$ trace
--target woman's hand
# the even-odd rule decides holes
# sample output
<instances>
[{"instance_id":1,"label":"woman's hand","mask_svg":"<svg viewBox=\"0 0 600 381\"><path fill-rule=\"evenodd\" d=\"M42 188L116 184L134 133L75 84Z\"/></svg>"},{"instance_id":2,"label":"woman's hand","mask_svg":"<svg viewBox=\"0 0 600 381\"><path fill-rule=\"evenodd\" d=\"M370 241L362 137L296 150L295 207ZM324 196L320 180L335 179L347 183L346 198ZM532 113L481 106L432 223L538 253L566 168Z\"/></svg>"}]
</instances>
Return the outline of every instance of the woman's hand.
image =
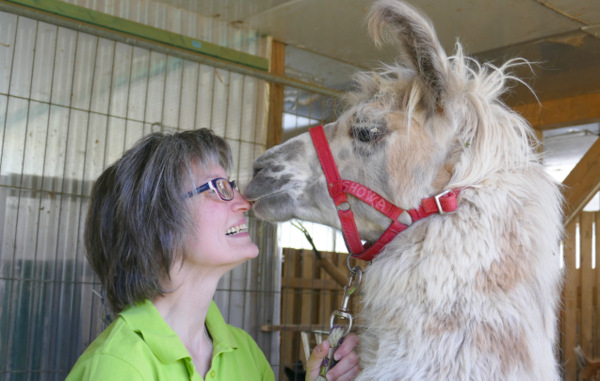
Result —
<instances>
[{"instance_id":1,"label":"woman's hand","mask_svg":"<svg viewBox=\"0 0 600 381\"><path fill-rule=\"evenodd\" d=\"M354 350L358 342L357 337L353 334L348 334L343 340L341 345L334 354L334 359L339 362L331 369L326 374L327 380L338 380L342 381L354 379L360 370L358 362L358 356L355 350ZM306 381L315 381L319 376L322 360L328 355L329 349L329 343L325 340L313 350L307 362L306 377Z\"/></svg>"}]
</instances>

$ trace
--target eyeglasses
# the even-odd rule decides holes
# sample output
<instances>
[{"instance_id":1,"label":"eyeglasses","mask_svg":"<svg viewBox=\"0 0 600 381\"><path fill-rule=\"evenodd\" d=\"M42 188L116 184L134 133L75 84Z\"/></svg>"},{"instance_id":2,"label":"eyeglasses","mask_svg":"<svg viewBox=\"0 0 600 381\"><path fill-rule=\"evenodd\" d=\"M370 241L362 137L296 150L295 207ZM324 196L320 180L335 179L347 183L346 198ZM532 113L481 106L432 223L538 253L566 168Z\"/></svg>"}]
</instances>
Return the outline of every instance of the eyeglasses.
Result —
<instances>
[{"instance_id":1,"label":"eyeglasses","mask_svg":"<svg viewBox=\"0 0 600 381\"><path fill-rule=\"evenodd\" d=\"M225 201L231 201L234 197L234 191L238 188L235 180L230 181L225 178L215 178L200 186L193 191L188 192L186 195L188 198L206 191L210 189L215 191L220 200Z\"/></svg>"}]
</instances>

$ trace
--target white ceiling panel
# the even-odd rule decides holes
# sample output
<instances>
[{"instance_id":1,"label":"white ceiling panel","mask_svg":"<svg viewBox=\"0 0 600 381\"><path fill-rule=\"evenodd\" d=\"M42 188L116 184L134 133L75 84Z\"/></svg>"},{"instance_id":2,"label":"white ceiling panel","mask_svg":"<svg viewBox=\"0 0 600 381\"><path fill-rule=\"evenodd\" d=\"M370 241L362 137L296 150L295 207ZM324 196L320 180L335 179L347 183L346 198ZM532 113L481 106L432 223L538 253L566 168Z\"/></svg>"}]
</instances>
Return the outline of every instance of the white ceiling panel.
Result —
<instances>
[{"instance_id":1,"label":"white ceiling panel","mask_svg":"<svg viewBox=\"0 0 600 381\"><path fill-rule=\"evenodd\" d=\"M540 0L541 3L548 7L565 16L581 22L587 25L596 25L600 24L600 1L596 0Z\"/></svg>"},{"instance_id":2,"label":"white ceiling panel","mask_svg":"<svg viewBox=\"0 0 600 381\"><path fill-rule=\"evenodd\" d=\"M396 52L389 47L382 49L375 48L367 35L365 18L374 0L297 0L291 1L273 0L161 0L174 4L260 31L288 44L365 68L373 67L380 61L388 62L396 58ZM413 0L412 4L421 9L433 20L441 42L450 53L453 49L456 38L460 38L469 53L476 53L577 30L586 25L592 25L597 17L598 0L553 0L545 2L533 0ZM569 17L564 14L574 15Z\"/></svg>"}]
</instances>

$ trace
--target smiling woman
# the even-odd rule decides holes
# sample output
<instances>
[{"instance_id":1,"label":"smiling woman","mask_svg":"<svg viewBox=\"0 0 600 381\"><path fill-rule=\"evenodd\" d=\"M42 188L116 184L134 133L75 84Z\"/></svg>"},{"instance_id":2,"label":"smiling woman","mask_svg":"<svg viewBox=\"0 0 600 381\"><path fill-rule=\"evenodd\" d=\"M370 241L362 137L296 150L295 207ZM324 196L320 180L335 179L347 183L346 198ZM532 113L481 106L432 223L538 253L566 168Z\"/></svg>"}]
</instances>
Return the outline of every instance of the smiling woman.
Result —
<instances>
[{"instance_id":1,"label":"smiling woman","mask_svg":"<svg viewBox=\"0 0 600 381\"><path fill-rule=\"evenodd\" d=\"M68 376L67 380L197 379L210 374L211 378L227 380L239 379L274 380L274 374L262 351L245 331L227 324L213 300L219 280L230 270L258 255L258 247L249 237L246 217L251 205L238 191L227 173L231 163L231 152L226 142L207 128L170 134L154 133L143 138L100 175L93 188L84 236L88 259L101 281L111 307L119 316L83 353ZM351 376L357 373L356 337L350 336L336 352L341 358L332 374ZM328 353L328 343L316 347L308 363L308 379L317 379L321 359Z\"/></svg>"}]
</instances>

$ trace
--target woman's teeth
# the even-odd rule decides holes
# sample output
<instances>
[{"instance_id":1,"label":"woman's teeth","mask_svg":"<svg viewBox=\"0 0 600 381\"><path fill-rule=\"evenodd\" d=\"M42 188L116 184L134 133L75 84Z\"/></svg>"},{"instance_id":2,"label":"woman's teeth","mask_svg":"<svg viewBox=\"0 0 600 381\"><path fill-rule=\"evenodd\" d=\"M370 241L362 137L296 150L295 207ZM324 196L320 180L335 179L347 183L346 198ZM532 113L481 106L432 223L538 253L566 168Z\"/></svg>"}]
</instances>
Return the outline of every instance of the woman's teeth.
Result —
<instances>
[{"instance_id":1,"label":"woman's teeth","mask_svg":"<svg viewBox=\"0 0 600 381\"><path fill-rule=\"evenodd\" d=\"M234 235L240 233L247 232L248 230L248 228L246 224L240 224L242 225L235 226L228 229L227 230L226 235Z\"/></svg>"}]
</instances>

